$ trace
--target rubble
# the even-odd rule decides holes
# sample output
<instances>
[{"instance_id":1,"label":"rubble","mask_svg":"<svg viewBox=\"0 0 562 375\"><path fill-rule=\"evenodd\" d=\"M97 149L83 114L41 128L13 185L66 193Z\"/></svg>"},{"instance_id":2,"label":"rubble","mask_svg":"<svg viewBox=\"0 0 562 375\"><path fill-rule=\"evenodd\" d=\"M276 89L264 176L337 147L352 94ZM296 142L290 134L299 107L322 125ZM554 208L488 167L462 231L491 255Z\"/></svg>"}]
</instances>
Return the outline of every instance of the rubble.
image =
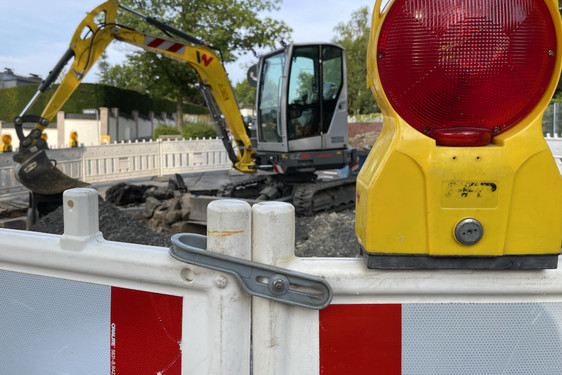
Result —
<instances>
[{"instance_id":1,"label":"rubble","mask_svg":"<svg viewBox=\"0 0 562 375\"><path fill-rule=\"evenodd\" d=\"M322 213L312 217L296 217L296 246L295 255L303 257L354 257L359 256L359 245L355 233L355 210L348 210L340 212Z\"/></svg>"},{"instance_id":2,"label":"rubble","mask_svg":"<svg viewBox=\"0 0 562 375\"><path fill-rule=\"evenodd\" d=\"M168 247L171 246L170 235L166 233L159 233L150 229L127 213L113 205L112 203L105 201L100 196L99 203L99 228L106 240L112 241ZM39 232L55 234L63 234L64 230L63 217L63 206L43 217L35 224L30 227L29 230Z\"/></svg>"},{"instance_id":3,"label":"rubble","mask_svg":"<svg viewBox=\"0 0 562 375\"><path fill-rule=\"evenodd\" d=\"M364 133L358 134L348 140L350 146L355 148L360 151L367 151L371 149L379 135L380 135L380 131L372 131Z\"/></svg>"},{"instance_id":4,"label":"rubble","mask_svg":"<svg viewBox=\"0 0 562 375\"><path fill-rule=\"evenodd\" d=\"M166 187L146 185L139 187L121 183L109 189L106 202L100 196L99 205L99 221L100 229L106 240L169 247L172 234L193 231L186 222L190 214L190 193L181 191L176 184L171 183ZM354 230L354 209L340 212L322 213L312 217L296 217L296 255L305 257L312 256L358 256L358 246ZM61 235L64 231L62 206L38 221L30 230ZM117 207L115 202L127 204ZM137 201L133 202L131 197L136 197Z\"/></svg>"}]
</instances>

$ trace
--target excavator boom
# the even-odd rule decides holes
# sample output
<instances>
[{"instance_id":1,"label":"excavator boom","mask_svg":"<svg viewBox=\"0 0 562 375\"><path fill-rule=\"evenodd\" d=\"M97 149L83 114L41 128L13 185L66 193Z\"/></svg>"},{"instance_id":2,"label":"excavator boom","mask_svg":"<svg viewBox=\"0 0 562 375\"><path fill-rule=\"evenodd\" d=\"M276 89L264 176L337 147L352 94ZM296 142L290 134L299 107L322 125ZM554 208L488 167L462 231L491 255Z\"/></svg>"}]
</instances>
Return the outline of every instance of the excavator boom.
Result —
<instances>
[{"instance_id":1,"label":"excavator boom","mask_svg":"<svg viewBox=\"0 0 562 375\"><path fill-rule=\"evenodd\" d=\"M226 72L217 54L204 42L186 33L171 26L123 6L117 0L110 0L100 5L86 15L75 31L68 49L19 116L14 120L20 141L20 151L13 159L20 164L17 169L17 176L21 183L32 191L44 194L56 194L73 187L81 187L88 184L68 177L58 170L45 155L46 143L40 141L41 134L69 98L92 67L113 40L118 40L187 64L196 72L200 87L219 128L226 149L234 167L244 173L254 173L256 169L253 149ZM178 39L146 33L117 23L117 12L121 8L142 18L148 23L178 37ZM73 59L71 66L39 118L35 116L25 116L28 110L41 94L50 88L65 67ZM27 136L23 134L22 123L35 121L35 128ZM233 147L227 133L227 126L238 147L237 152Z\"/></svg>"}]
</instances>

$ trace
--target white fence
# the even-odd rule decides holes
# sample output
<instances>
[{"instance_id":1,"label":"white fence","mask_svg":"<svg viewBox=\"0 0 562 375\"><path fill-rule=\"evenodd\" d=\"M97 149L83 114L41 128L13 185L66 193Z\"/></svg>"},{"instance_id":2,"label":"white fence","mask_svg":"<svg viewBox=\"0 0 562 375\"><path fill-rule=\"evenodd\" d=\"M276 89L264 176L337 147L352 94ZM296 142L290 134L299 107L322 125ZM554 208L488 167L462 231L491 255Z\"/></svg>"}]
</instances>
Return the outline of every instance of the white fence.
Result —
<instances>
[{"instance_id":1,"label":"white fence","mask_svg":"<svg viewBox=\"0 0 562 375\"><path fill-rule=\"evenodd\" d=\"M213 202L209 210L209 229L203 258L214 254L227 272L174 259L168 249L106 241L98 228L97 193L91 189L75 189L64 192L64 232L62 236L0 228L3 243L0 255L0 331L0 373L191 374L320 375L361 374L559 374L562 362L562 263L558 269L537 271L411 270L368 270L360 258L298 258L294 256L295 222L292 205L272 201L253 205L231 200ZM326 308L318 310L282 303L290 293L317 294L308 288L292 289L289 272L324 280L333 298ZM265 277L253 272L242 272L226 255L236 257L238 265L254 267L276 266L274 277ZM248 295L241 284L245 280L269 290L269 299Z\"/></svg>"},{"instance_id":2,"label":"white fence","mask_svg":"<svg viewBox=\"0 0 562 375\"><path fill-rule=\"evenodd\" d=\"M231 165L221 140L215 139L192 140L124 143L96 146L48 150L48 156L57 161L57 167L64 173L73 178L78 178L90 183L105 182L154 176L159 176L177 173L185 173L212 170L228 170ZM27 191L15 178L13 169L15 165L11 153L0 154L0 195L5 195ZM547 135L546 140L553 154L558 167L562 174L562 137Z\"/></svg>"},{"instance_id":3,"label":"white fence","mask_svg":"<svg viewBox=\"0 0 562 375\"><path fill-rule=\"evenodd\" d=\"M191 140L124 143L96 146L48 150L47 155L57 162L57 167L64 173L73 178L78 178L89 183L106 182L179 173L186 173L213 170L229 170L231 165L221 139L199 139ZM27 190L15 178L14 169L15 163L12 159L13 153L2 153L0 157L0 195L4 195L23 192Z\"/></svg>"},{"instance_id":4,"label":"white fence","mask_svg":"<svg viewBox=\"0 0 562 375\"><path fill-rule=\"evenodd\" d=\"M561 173L562 173L562 138L560 138L557 134L553 134L555 135L551 137L549 133L545 138L551 150L557 165Z\"/></svg>"}]
</instances>

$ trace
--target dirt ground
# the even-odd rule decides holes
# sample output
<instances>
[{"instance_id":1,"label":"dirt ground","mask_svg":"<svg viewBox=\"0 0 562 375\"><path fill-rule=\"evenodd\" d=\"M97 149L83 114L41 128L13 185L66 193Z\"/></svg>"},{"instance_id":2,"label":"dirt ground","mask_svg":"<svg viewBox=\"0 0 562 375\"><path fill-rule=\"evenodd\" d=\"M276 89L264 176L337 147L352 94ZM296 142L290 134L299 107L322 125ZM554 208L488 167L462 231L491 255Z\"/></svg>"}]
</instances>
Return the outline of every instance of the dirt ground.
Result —
<instances>
[{"instance_id":1,"label":"dirt ground","mask_svg":"<svg viewBox=\"0 0 562 375\"><path fill-rule=\"evenodd\" d=\"M296 255L304 257L317 256L326 256L333 257L358 255L358 245L354 231L354 209L335 213L322 213L312 217L296 217ZM99 224L100 230L106 240L167 247L171 245L170 239L171 234L154 232L128 214L110 203L100 199L99 204ZM29 229L33 231L55 234L62 234L64 229L62 206L43 218Z\"/></svg>"}]
</instances>

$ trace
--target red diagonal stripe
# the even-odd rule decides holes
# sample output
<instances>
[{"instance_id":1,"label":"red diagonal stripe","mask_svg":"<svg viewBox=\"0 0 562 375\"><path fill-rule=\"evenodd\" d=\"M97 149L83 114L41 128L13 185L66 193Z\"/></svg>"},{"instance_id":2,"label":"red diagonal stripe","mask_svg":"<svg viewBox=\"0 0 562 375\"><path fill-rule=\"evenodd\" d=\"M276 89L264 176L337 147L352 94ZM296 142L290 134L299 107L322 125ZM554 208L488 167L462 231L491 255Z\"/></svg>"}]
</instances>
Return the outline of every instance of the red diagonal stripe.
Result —
<instances>
[{"instance_id":1,"label":"red diagonal stripe","mask_svg":"<svg viewBox=\"0 0 562 375\"><path fill-rule=\"evenodd\" d=\"M176 52L182 48L183 46L182 44L176 43L175 44L168 48L167 50L171 52Z\"/></svg>"},{"instance_id":2,"label":"red diagonal stripe","mask_svg":"<svg viewBox=\"0 0 562 375\"><path fill-rule=\"evenodd\" d=\"M156 48L161 44L165 41L164 40L156 38L151 42L146 46L148 46L154 48Z\"/></svg>"}]
</instances>

